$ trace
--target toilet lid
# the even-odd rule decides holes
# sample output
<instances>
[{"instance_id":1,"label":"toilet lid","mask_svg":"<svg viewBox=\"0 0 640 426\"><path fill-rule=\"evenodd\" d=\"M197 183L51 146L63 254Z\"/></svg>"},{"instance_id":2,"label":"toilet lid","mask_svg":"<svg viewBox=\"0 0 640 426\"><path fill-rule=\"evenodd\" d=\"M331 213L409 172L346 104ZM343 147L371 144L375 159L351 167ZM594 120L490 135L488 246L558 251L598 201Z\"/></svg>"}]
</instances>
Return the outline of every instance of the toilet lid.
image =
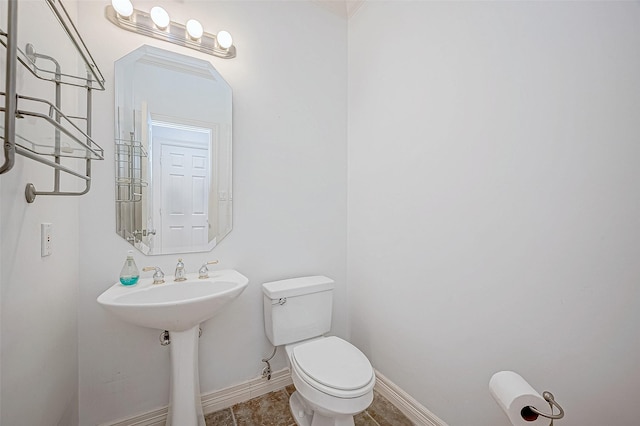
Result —
<instances>
[{"instance_id":1,"label":"toilet lid","mask_svg":"<svg viewBox=\"0 0 640 426\"><path fill-rule=\"evenodd\" d=\"M293 356L298 367L311 378L323 385L332 388L342 390L354 390L362 388L371 382L373 375L373 370L367 358L359 349L347 342L335 336L317 340L297 346L293 350Z\"/></svg>"}]
</instances>

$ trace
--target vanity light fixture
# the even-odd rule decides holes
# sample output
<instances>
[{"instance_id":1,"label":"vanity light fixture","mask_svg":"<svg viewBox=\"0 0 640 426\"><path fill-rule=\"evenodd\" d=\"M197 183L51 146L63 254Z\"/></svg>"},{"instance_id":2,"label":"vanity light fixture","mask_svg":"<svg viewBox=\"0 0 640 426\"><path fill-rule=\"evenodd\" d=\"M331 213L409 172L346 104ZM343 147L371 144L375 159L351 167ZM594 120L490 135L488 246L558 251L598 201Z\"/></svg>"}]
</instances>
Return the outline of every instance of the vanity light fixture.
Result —
<instances>
[{"instance_id":1,"label":"vanity light fixture","mask_svg":"<svg viewBox=\"0 0 640 426\"><path fill-rule=\"evenodd\" d=\"M217 42L220 48L225 49L227 49L232 46L232 42L233 42L231 35L229 32L223 30L223 31L218 32L217 37Z\"/></svg>"},{"instance_id":2,"label":"vanity light fixture","mask_svg":"<svg viewBox=\"0 0 640 426\"><path fill-rule=\"evenodd\" d=\"M200 40L204 32L202 24L198 21L194 19L189 19L186 23L186 28L188 35L194 40Z\"/></svg>"},{"instance_id":3,"label":"vanity light fixture","mask_svg":"<svg viewBox=\"0 0 640 426\"><path fill-rule=\"evenodd\" d=\"M112 5L115 10L117 14L124 18L129 18L133 13L133 4L128 0L112 0Z\"/></svg>"},{"instance_id":4,"label":"vanity light fixture","mask_svg":"<svg viewBox=\"0 0 640 426\"><path fill-rule=\"evenodd\" d=\"M148 13L134 8L131 0L112 0L111 5L107 6L105 12L106 18L115 25L126 30L169 42L215 56L228 59L236 57L236 51L231 35L226 31L220 31L215 35L204 31L202 24L197 19L189 19L185 25L171 20L167 11L158 6L153 7Z\"/></svg>"},{"instance_id":5,"label":"vanity light fixture","mask_svg":"<svg viewBox=\"0 0 640 426\"><path fill-rule=\"evenodd\" d=\"M171 21L169 16L167 12L162 7L158 6L153 6L150 11L150 16L154 24L161 30L165 30L169 25Z\"/></svg>"}]
</instances>

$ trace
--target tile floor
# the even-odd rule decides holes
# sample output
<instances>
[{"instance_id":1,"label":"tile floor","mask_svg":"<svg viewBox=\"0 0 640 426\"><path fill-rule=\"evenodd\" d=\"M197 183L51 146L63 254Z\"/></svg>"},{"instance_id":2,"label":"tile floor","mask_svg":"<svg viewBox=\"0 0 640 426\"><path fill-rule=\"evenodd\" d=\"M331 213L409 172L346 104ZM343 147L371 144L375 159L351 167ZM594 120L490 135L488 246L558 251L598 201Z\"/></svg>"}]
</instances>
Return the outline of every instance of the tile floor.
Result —
<instances>
[{"instance_id":1,"label":"tile floor","mask_svg":"<svg viewBox=\"0 0 640 426\"><path fill-rule=\"evenodd\" d=\"M290 412L288 400L290 395L295 391L294 385L290 385L285 388L253 399L246 402L237 404L230 408L205 415L206 426L295 426L295 422ZM374 390L374 400L369 408L355 417L355 426L413 426L412 422L403 415L399 410Z\"/></svg>"}]
</instances>

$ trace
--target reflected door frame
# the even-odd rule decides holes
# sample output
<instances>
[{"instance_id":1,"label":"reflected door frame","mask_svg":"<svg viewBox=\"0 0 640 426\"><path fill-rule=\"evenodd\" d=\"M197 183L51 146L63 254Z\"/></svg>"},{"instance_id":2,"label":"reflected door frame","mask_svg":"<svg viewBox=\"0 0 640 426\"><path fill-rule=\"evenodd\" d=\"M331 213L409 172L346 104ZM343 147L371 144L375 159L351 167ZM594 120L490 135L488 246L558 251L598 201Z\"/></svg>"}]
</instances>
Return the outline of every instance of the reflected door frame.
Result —
<instances>
[{"instance_id":1,"label":"reflected door frame","mask_svg":"<svg viewBox=\"0 0 640 426\"><path fill-rule=\"evenodd\" d=\"M216 161L216 142L213 129L150 119L149 123L150 151L149 159L153 185L150 191L152 195L150 206L151 216L155 229L159 231L153 242L153 251L168 252L184 249L184 247L167 246L167 236L163 237L164 231L163 216L168 214L167 210L163 211L163 198L162 187L167 186L162 184L163 167L169 166L161 163L161 154L164 146L203 150L209 160L207 164L207 177L204 190L206 195L210 193L210 186L215 184L211 179L212 168ZM211 226L210 214L211 207L207 196L205 211L207 226L205 231L207 235ZM190 247L189 251L201 251L207 249L207 240L199 247Z\"/></svg>"}]
</instances>

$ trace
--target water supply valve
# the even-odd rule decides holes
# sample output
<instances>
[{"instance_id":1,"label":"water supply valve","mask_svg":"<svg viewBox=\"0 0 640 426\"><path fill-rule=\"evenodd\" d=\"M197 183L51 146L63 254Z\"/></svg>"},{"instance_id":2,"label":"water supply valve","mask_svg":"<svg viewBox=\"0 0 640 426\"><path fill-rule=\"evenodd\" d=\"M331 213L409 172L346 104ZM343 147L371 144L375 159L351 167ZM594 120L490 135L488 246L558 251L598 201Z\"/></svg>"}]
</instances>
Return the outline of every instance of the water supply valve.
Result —
<instances>
[{"instance_id":1,"label":"water supply valve","mask_svg":"<svg viewBox=\"0 0 640 426\"><path fill-rule=\"evenodd\" d=\"M166 346L170 344L170 340L169 331L167 330L165 330L161 333L160 338L160 342L162 346Z\"/></svg>"}]
</instances>

